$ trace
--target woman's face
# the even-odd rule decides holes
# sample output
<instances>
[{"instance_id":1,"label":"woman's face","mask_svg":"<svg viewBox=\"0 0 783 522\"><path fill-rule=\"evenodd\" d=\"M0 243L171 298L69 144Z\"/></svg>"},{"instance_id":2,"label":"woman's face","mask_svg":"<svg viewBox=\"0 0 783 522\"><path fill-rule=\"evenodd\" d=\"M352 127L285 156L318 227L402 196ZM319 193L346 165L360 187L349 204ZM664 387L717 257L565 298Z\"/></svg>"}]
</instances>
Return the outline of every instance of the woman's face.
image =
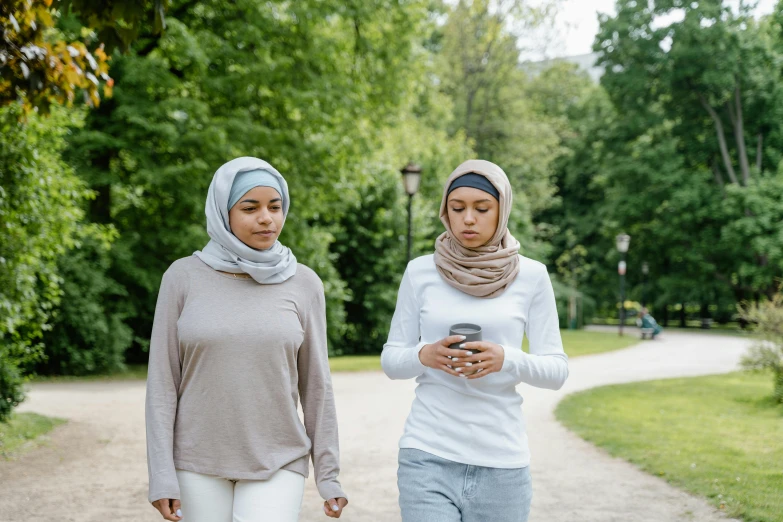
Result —
<instances>
[{"instance_id":1,"label":"woman's face","mask_svg":"<svg viewBox=\"0 0 783 522\"><path fill-rule=\"evenodd\" d=\"M468 248L480 247L489 242L495 233L499 220L499 202L491 195L479 189L468 187L460 187L449 193L447 202L448 216L453 236L459 243Z\"/></svg>"},{"instance_id":2,"label":"woman's face","mask_svg":"<svg viewBox=\"0 0 783 522\"><path fill-rule=\"evenodd\" d=\"M255 187L242 196L238 202L230 209L229 214L230 229L234 235L249 247L259 250L264 250L273 246L282 229L284 220L282 201L280 194L274 189L270 187Z\"/></svg>"}]
</instances>

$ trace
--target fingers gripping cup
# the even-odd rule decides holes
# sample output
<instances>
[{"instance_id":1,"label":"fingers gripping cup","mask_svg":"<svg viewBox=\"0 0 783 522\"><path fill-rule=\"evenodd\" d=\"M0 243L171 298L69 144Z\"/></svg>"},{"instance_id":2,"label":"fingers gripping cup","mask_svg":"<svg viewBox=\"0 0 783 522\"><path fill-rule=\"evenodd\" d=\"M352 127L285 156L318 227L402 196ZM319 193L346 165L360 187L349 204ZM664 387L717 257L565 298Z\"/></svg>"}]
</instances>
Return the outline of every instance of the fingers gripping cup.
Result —
<instances>
[{"instance_id":1,"label":"fingers gripping cup","mask_svg":"<svg viewBox=\"0 0 783 522\"><path fill-rule=\"evenodd\" d=\"M482 330L479 325L468 323L459 323L451 326L449 331L449 335L460 335L465 336L465 340L459 343L451 344L449 347L457 350L462 342L482 341Z\"/></svg>"}]
</instances>

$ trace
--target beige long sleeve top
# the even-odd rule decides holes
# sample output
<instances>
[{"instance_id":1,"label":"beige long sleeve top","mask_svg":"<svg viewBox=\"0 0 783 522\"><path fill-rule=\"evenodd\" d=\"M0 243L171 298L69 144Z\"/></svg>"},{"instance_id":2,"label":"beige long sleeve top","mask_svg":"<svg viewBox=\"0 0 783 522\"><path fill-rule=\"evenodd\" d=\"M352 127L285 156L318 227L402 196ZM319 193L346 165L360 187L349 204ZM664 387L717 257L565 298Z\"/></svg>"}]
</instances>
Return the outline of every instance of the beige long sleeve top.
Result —
<instances>
[{"instance_id":1,"label":"beige long sleeve top","mask_svg":"<svg viewBox=\"0 0 783 522\"><path fill-rule=\"evenodd\" d=\"M151 339L146 401L146 423L150 502L163 498L181 498L175 469L235 479L266 480L281 468L308 476L310 455L314 464L316 484L323 499L345 497L337 478L339 471L338 429L327 354L324 288L314 271L299 263L296 275L281 284L267 285L215 271L194 256L175 261L163 276L157 303ZM304 423L299 418L297 407L301 398Z\"/></svg>"}]
</instances>

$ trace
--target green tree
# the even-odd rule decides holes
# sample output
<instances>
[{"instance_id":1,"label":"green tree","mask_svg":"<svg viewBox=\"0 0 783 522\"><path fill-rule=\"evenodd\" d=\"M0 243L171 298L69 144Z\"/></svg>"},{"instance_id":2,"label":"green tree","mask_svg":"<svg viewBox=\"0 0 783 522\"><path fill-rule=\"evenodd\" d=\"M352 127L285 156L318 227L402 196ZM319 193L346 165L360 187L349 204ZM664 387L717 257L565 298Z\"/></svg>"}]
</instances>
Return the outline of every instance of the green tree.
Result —
<instances>
[{"instance_id":1,"label":"green tree","mask_svg":"<svg viewBox=\"0 0 783 522\"><path fill-rule=\"evenodd\" d=\"M164 25L164 12L168 0L104 0L98 3L85 0L8 0L0 4L0 90L0 107L19 100L27 112L33 109L47 112L52 104L72 104L80 91L89 105L98 106L102 97L110 97L113 80L108 74L108 53L118 46L124 49L138 36L141 25L149 18L153 18L155 31L160 32ZM65 35L56 27L63 13L80 16L86 23L78 34Z\"/></svg>"},{"instance_id":2,"label":"green tree","mask_svg":"<svg viewBox=\"0 0 783 522\"><path fill-rule=\"evenodd\" d=\"M72 137L68 157L96 193L89 212L93 222L114 224L120 235L112 250L108 276L127 292L127 323L134 331L134 346L129 353L130 360L144 360L160 276L173 259L189 255L206 243L202 206L213 171L227 160L240 155L254 155L270 161L287 177L292 195L292 210L281 239L294 249L299 260L317 270L326 286L330 344L337 350L346 331L344 302L351 297L350 285L359 284L358 293L367 294L360 281L342 279L336 262L341 252L329 248L348 223L342 218L360 203L362 195L372 192L375 178L387 172L372 161L401 107L417 96L416 75L427 56L418 43L430 24L426 2L399 3L385 0L349 5L338 1L266 2L242 0L229 4L215 1L173 2L167 14L167 31L161 36L142 34L128 55L114 54L112 72L116 79L114 98L89 113L84 129Z\"/></svg>"},{"instance_id":3,"label":"green tree","mask_svg":"<svg viewBox=\"0 0 783 522\"><path fill-rule=\"evenodd\" d=\"M84 184L62 160L61 155L69 127L78 124L79 118L71 112L56 108L49 119L30 114L25 124L19 122L22 110L18 105L0 109L0 228L0 420L4 420L10 411L21 399L21 369L37 362L43 357L42 337L51 326L52 316L62 295L61 276L57 264L60 257L86 237L102 237L99 229L80 225L83 202L91 195Z\"/></svg>"},{"instance_id":4,"label":"green tree","mask_svg":"<svg viewBox=\"0 0 783 522\"><path fill-rule=\"evenodd\" d=\"M568 310L573 311L573 298L591 305L582 319L589 321L594 302L590 296L611 299L616 285L611 272L607 273L606 267L614 262L605 258L612 242L606 239L602 220L596 217L605 200L604 173L601 163L604 141L612 141L611 134L617 115L604 90L574 65L564 62L556 62L530 80L528 90L531 102L538 111L550 120L558 136L560 153L553 163L556 202L542 213L540 220L551 225L541 230L541 237L549 242L554 253L555 267L563 277L562 287L571 289L557 294L564 317ZM569 296L569 306L560 302L566 292Z\"/></svg>"},{"instance_id":5,"label":"green tree","mask_svg":"<svg viewBox=\"0 0 783 522\"><path fill-rule=\"evenodd\" d=\"M126 291L106 275L110 260L110 244L88 237L59 258L57 269L62 282L59 304L50 322L50 326L42 335L45 357L33 366L37 374L49 374L84 375L94 373L112 373L124 369L125 353L132 341L132 331L123 321L126 314L123 303L127 295Z\"/></svg>"},{"instance_id":6,"label":"green tree","mask_svg":"<svg viewBox=\"0 0 783 522\"><path fill-rule=\"evenodd\" d=\"M783 271L783 264L762 238L746 237L740 242L732 231L741 226L746 232L766 232L765 226L747 227L747 218L756 219L751 208L728 211L749 200L743 193L756 184L768 186L775 175L782 144L777 124L783 104L781 96L780 12L756 22L747 7L735 12L722 1L688 3L664 0L646 3L623 0L617 2L617 16L603 16L595 47L606 70L602 83L619 113L623 114L626 138L619 143L638 140L654 129L666 129L671 145L667 148L689 182L672 184L670 191L660 196L665 202L690 202L683 208L675 209L658 224L673 235L668 243L674 250L663 247L667 262L686 262L690 268L672 265L692 283L666 286L682 300L694 298L718 300L723 293L719 287L730 288L738 301L755 292L772 293L774 277ZM670 160L663 156L655 158L645 155L659 171ZM668 25L659 24L660 16L679 14L681 19ZM768 202L754 205L760 209L776 206L773 191ZM702 290L693 290L696 281L710 283ZM619 216L629 227L632 216ZM639 170L625 172L638 178ZM687 219L679 218L677 211L684 212Z\"/></svg>"}]
</instances>

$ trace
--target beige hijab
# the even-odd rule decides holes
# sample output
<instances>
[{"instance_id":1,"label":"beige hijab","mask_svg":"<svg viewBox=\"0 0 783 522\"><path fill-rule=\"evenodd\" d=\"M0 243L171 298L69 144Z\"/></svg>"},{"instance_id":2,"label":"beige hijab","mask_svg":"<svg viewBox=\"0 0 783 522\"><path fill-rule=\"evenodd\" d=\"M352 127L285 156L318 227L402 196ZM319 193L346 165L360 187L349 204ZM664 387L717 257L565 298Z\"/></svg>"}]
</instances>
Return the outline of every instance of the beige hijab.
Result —
<instances>
[{"instance_id":1,"label":"beige hijab","mask_svg":"<svg viewBox=\"0 0 783 522\"><path fill-rule=\"evenodd\" d=\"M501 295L514 280L519 270L519 243L507 229L512 203L512 191L507 176L501 168L493 163L482 160L467 160L452 172L445 185L440 211L440 219L447 230L436 239L434 260L438 271L447 284L474 297L491 298ZM484 245L476 248L465 248L453 237L448 216L447 200L449 187L458 177L470 173L478 174L487 178L500 193L498 227L490 241Z\"/></svg>"}]
</instances>

